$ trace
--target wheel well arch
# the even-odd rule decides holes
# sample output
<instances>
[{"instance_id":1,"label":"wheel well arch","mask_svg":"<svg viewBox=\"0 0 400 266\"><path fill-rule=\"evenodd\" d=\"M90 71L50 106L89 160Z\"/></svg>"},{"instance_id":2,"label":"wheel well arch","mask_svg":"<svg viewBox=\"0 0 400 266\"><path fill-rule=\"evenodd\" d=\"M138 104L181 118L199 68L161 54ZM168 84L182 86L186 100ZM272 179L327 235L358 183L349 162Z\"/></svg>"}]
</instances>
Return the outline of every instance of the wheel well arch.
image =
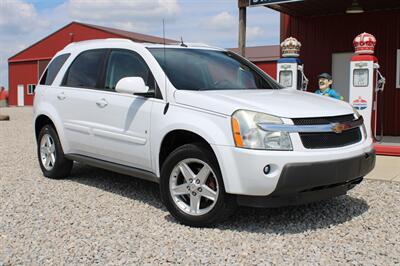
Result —
<instances>
[{"instance_id":1,"label":"wheel well arch","mask_svg":"<svg viewBox=\"0 0 400 266\"><path fill-rule=\"evenodd\" d=\"M187 130L174 130L166 134L163 139L161 143L159 154L159 169L160 169L168 156L171 152L177 148L186 144L193 143L198 143L202 145L210 150L216 156L211 146L207 140L198 134Z\"/></svg>"},{"instance_id":2,"label":"wheel well arch","mask_svg":"<svg viewBox=\"0 0 400 266\"><path fill-rule=\"evenodd\" d=\"M35 123L35 136L37 140L39 136L39 134L42 128L46 125L51 125L57 132L55 125L51 119L48 116L44 115L40 115L36 118Z\"/></svg>"}]
</instances>

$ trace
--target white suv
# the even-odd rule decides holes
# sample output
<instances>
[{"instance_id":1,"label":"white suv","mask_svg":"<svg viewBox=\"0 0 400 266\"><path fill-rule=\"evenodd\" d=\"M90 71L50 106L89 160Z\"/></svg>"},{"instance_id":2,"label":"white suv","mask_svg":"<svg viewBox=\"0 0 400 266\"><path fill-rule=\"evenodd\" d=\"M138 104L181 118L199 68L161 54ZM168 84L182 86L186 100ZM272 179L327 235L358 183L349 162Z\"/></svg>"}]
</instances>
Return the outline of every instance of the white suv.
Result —
<instances>
[{"instance_id":1,"label":"white suv","mask_svg":"<svg viewBox=\"0 0 400 266\"><path fill-rule=\"evenodd\" d=\"M68 176L75 160L80 162L159 183L163 202L174 217L183 223L194 226L207 226L229 216L237 206L272 207L300 204L342 195L362 181L363 177L374 168L375 160L372 140L365 131L362 118L345 102L309 93L285 89L249 61L227 50L199 45L169 45L141 44L122 39L108 39L69 44L53 58L37 86L34 104L34 125L38 146L39 163L44 175L51 178L64 178Z\"/></svg>"}]
</instances>

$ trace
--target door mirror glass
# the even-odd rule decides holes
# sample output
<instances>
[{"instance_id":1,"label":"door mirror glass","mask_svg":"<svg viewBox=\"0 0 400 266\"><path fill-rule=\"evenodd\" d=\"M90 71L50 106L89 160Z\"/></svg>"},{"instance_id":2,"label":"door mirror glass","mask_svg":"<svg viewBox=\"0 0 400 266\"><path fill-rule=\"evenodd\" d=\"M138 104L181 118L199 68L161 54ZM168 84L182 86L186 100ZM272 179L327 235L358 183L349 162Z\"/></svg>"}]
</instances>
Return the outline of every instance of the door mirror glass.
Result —
<instances>
[{"instance_id":1,"label":"door mirror glass","mask_svg":"<svg viewBox=\"0 0 400 266\"><path fill-rule=\"evenodd\" d=\"M139 77L126 77L121 79L120 79L116 85L116 91L120 93L133 94L144 93L148 92L149 88L149 87L145 85L143 78Z\"/></svg>"}]
</instances>

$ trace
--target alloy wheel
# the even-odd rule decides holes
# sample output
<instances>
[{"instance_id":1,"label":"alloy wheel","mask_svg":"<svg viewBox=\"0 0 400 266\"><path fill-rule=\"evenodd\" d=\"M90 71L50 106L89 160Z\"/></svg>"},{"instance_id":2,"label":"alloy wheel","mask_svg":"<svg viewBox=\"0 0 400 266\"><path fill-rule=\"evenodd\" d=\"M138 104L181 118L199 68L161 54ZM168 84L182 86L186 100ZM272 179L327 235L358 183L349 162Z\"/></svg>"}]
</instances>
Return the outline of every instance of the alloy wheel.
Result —
<instances>
[{"instance_id":1,"label":"alloy wheel","mask_svg":"<svg viewBox=\"0 0 400 266\"><path fill-rule=\"evenodd\" d=\"M181 161L175 166L171 173L169 181L169 190L172 198L178 208L187 214L197 216L203 215L211 211L218 200L219 190L219 185L215 174L212 169L208 164L201 160L193 158L189 158Z\"/></svg>"},{"instance_id":2,"label":"alloy wheel","mask_svg":"<svg viewBox=\"0 0 400 266\"><path fill-rule=\"evenodd\" d=\"M47 171L51 171L54 167L56 160L56 156L55 143L53 138L48 134L44 134L40 142L40 153L41 161L43 166Z\"/></svg>"}]
</instances>

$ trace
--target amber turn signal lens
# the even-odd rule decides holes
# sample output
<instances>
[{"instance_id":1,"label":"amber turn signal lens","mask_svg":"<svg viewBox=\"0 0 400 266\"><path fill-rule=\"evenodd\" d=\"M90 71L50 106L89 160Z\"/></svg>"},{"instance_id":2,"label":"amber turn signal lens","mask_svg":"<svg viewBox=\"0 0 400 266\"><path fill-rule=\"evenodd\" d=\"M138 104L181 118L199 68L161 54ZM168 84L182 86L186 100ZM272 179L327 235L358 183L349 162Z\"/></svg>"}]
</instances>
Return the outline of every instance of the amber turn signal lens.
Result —
<instances>
[{"instance_id":1,"label":"amber turn signal lens","mask_svg":"<svg viewBox=\"0 0 400 266\"><path fill-rule=\"evenodd\" d=\"M238 147L243 147L243 141L241 136L239 124L236 118L232 117L231 122L232 120L232 125L233 133L235 144Z\"/></svg>"}]
</instances>

